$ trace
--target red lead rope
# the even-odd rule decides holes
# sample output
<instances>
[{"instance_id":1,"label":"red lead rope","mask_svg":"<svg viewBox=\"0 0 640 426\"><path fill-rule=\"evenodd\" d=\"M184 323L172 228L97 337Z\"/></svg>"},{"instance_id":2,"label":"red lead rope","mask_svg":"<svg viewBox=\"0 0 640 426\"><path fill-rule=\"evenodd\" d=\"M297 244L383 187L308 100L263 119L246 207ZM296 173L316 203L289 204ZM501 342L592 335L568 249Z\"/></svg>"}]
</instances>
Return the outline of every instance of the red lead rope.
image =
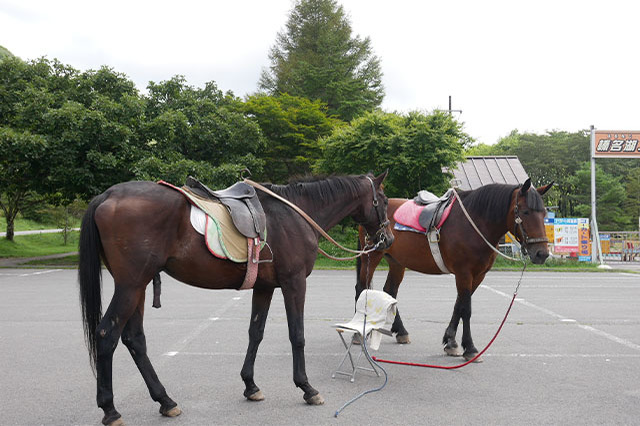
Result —
<instances>
[{"instance_id":1,"label":"red lead rope","mask_svg":"<svg viewBox=\"0 0 640 426\"><path fill-rule=\"evenodd\" d=\"M450 370L457 369L465 366L473 362L481 356L490 347L497 337L501 330L508 316L517 295L517 292L515 292L505 315L498 329L495 334L491 340L484 349L473 358L461 364L452 366L446 366L426 364L408 362L396 361L381 359L375 357L371 358L377 362L379 362L411 366L420 367L441 369Z\"/></svg>"}]
</instances>

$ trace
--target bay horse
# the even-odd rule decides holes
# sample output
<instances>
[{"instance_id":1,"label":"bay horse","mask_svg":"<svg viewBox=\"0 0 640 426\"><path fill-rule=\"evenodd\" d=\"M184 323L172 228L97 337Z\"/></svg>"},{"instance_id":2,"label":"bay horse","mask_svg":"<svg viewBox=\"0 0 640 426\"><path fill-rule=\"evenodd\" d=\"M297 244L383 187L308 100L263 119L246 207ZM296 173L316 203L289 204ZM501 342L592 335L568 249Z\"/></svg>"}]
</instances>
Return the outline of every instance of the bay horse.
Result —
<instances>
[{"instance_id":1,"label":"bay horse","mask_svg":"<svg viewBox=\"0 0 640 426\"><path fill-rule=\"evenodd\" d=\"M194 230L190 222L190 204L181 193L166 186L151 182L129 182L115 185L91 201L82 221L79 249L79 287L84 330L92 367L97 378L97 404L104 412L103 425L119 425L123 420L114 405L112 383L112 359L119 337L128 349L148 388L152 399L160 404L160 413L169 417L179 415L181 411L160 382L148 357L143 326L145 290L152 278L161 271L186 284L207 289L239 289L245 277L246 264L220 259L210 254L201 235ZM307 278L312 271L317 254L319 233L291 207L261 191L257 191L267 219L267 242L272 254L263 250L273 262L260 264L253 291L248 350L240 373L245 385L244 396L250 400L263 400L264 396L254 381L254 365L259 344L262 340L267 316L274 289L280 287L284 298L293 358L293 381L304 393L303 399L310 405L322 404L325 400L309 383L305 370L303 317ZM305 179L285 185L264 185L270 190L301 208L323 229L327 230L349 215L362 226L381 250L394 241L386 215L387 200L381 186L387 172L376 177L372 175L319 177ZM101 259L113 277L115 285L114 294L105 313L101 314Z\"/></svg>"},{"instance_id":2,"label":"bay horse","mask_svg":"<svg viewBox=\"0 0 640 426\"><path fill-rule=\"evenodd\" d=\"M459 196L473 221L489 243L497 248L502 237L509 231L515 236L534 264L543 264L549 255L544 224L546 210L542 197L554 183L535 189L528 178L522 185L491 184L469 191L458 191ZM455 277L457 295L450 323L446 329L442 342L445 352L451 356L463 356L467 361L479 354L472 340L470 323L471 313L471 297L495 261L497 254L474 229L457 202L455 202L448 217L440 229L439 247L445 266ZM433 258L426 235L418 233L393 229L394 244L385 250L373 252L358 259L357 266L356 301L362 289L370 287L374 271L383 257L388 261L389 269L383 290L397 299L398 289L403 279L406 268L426 274L443 274ZM396 334L397 343L410 343L409 335L398 312L391 330ZM390 219L392 227L395 226L394 213L407 200L391 198L389 204L387 214ZM460 353L456 338L457 329L461 319L463 323L462 346L464 353ZM365 233L360 228L360 244L364 243Z\"/></svg>"}]
</instances>

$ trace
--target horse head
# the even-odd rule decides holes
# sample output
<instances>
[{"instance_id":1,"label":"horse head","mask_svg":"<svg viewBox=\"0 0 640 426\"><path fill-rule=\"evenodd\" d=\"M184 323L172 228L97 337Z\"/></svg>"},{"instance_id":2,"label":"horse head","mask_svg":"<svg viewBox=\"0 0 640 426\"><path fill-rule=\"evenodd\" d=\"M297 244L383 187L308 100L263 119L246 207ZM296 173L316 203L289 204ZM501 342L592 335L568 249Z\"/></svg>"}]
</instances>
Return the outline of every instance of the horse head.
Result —
<instances>
[{"instance_id":1,"label":"horse head","mask_svg":"<svg viewBox=\"0 0 640 426\"><path fill-rule=\"evenodd\" d=\"M546 210L542 197L552 186L553 182L545 186L532 190L531 180L527 179L521 187L516 190L512 210L513 208L514 226L513 233L521 245L524 256L528 254L531 260L535 264L543 264L549 255L547 238L544 223L544 218L546 214Z\"/></svg>"},{"instance_id":2,"label":"horse head","mask_svg":"<svg viewBox=\"0 0 640 426\"><path fill-rule=\"evenodd\" d=\"M376 247L377 250L382 250L388 248L393 242L394 238L387 215L388 200L384 193L382 184L388 173L388 170L376 177L371 174L366 174L365 193L368 196L361 197L362 201L356 213L353 217L366 231L366 243L368 247Z\"/></svg>"}]
</instances>

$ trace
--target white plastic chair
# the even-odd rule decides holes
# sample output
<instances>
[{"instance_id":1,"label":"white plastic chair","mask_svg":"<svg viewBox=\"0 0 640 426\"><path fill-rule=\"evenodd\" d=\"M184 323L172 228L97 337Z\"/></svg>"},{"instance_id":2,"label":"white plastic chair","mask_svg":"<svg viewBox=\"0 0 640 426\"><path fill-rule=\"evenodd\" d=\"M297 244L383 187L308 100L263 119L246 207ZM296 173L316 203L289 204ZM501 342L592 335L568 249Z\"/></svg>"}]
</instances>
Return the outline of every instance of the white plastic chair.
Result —
<instances>
[{"instance_id":1,"label":"white plastic chair","mask_svg":"<svg viewBox=\"0 0 640 426\"><path fill-rule=\"evenodd\" d=\"M336 324L334 326L339 335L346 352L337 369L332 376L334 378L338 375L345 375L350 377L350 381L354 382L357 370L371 371L380 376L371 361L364 356L371 368L359 365L360 360L364 354L363 344L355 345L361 347L356 356L351 350L354 345L354 339L358 338L363 343L363 334L367 336L366 340L370 349L378 350L382 334L392 336L390 329L396 316L397 306L397 300L383 291L371 290L363 290L356 303L356 311L354 316L348 323ZM354 333L348 344L344 337L344 332ZM350 370L341 370L348 358Z\"/></svg>"}]
</instances>

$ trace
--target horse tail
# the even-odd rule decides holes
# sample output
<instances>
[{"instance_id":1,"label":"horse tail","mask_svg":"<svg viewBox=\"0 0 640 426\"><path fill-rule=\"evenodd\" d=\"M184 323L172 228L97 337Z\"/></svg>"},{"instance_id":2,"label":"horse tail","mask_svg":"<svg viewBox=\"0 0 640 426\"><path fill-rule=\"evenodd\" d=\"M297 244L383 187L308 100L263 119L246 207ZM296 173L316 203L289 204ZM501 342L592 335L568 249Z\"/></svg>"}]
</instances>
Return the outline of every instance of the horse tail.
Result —
<instances>
[{"instance_id":1,"label":"horse tail","mask_svg":"<svg viewBox=\"0 0 640 426\"><path fill-rule=\"evenodd\" d=\"M89 352L91 365L95 373L97 358L97 328L102 318L101 288L102 284L101 261L101 241L99 232L94 218L97 207L108 197L103 193L92 200L82 219L79 246L79 269L78 273L80 300L83 322L85 341Z\"/></svg>"}]
</instances>

